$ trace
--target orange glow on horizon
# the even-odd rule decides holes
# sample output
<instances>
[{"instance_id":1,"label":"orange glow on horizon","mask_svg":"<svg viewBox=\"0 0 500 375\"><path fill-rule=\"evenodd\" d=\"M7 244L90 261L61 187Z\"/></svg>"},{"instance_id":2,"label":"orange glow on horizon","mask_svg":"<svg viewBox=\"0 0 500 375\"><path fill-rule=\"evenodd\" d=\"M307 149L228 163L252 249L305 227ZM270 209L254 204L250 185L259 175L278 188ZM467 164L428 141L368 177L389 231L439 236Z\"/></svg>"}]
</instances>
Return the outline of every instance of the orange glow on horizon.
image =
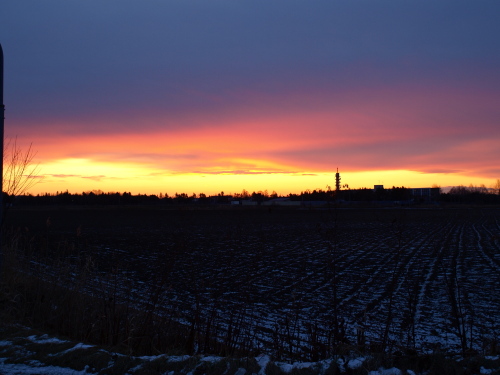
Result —
<instances>
[{"instance_id":1,"label":"orange glow on horizon","mask_svg":"<svg viewBox=\"0 0 500 375\"><path fill-rule=\"evenodd\" d=\"M166 194L173 195L177 193L197 194L202 193L213 195L223 191L227 194L239 193L244 189L250 192L266 190L270 193L274 191L281 195L309 190L335 188L335 172L325 173L267 173L251 172L244 174L223 173L219 174L197 173L183 174L172 174L157 170L145 171L141 166L130 164L119 165L102 163L95 163L81 159L73 159L40 166L42 170L55 170L68 173L46 174L44 178L30 190L30 194L37 194L61 192L68 190L71 194L95 190L107 192L131 192L135 194ZM418 187L469 185L480 185L493 186L495 180L461 175L436 173L428 174L411 171L398 170L394 171L373 171L341 172L342 184L348 184L350 188L371 188L377 183L389 188L393 186Z\"/></svg>"},{"instance_id":2,"label":"orange glow on horizon","mask_svg":"<svg viewBox=\"0 0 500 375\"><path fill-rule=\"evenodd\" d=\"M431 92L419 87L413 89L397 88L380 89L375 96L372 92L348 92L339 104L325 92L308 99L296 93L280 99L280 104L289 100L291 104L273 112L272 98L251 98L250 103L261 104L260 110L235 109L219 115L195 113L172 119L164 114L150 114L132 127L128 119L96 119L90 124L95 131L84 133L88 120L75 120L71 123L39 123L22 139L33 139L41 174L45 177L30 190L33 194L68 190L75 193L92 190L113 191L151 194L180 192L214 194L222 191L235 193L245 189L249 191L267 190L285 194L334 186L335 169L339 167L343 183L353 188L371 187L375 185L416 187L470 185L493 185L497 178L498 130L480 138L471 131L471 119L449 119L455 107L466 106L467 95L443 88ZM482 103L483 96L479 95L476 100ZM300 108L302 98L306 104ZM491 120L484 120L488 127ZM418 110L412 107L418 102Z\"/></svg>"},{"instance_id":3,"label":"orange glow on horizon","mask_svg":"<svg viewBox=\"0 0 500 375\"><path fill-rule=\"evenodd\" d=\"M131 192L135 194L173 194L177 192L215 194L224 191L228 193L238 193L245 189L249 191L275 191L279 194L299 193L308 189L326 189L335 185L335 168L339 167L343 184L348 184L350 188L370 188L374 185L417 187L469 185L470 184L492 186L495 179L484 175L470 167L469 171L459 169L446 173L449 167L438 163L429 166L428 156L421 161L423 171L399 169L392 170L362 169L353 164L344 166L343 162L329 167L323 163L288 160L279 154L298 147L300 140L285 141L277 144L264 139L261 143L258 134L236 143L234 135L223 136L205 131L195 135L180 131L176 134L169 133L112 135L54 139L39 139L36 146L38 155L44 155L43 159L38 160L41 175L45 177L29 191L33 194L54 193L68 190L73 193L95 190L110 192ZM476 147L486 150L496 147L495 142L483 141L461 146L467 151ZM355 162L364 155L352 155L348 161ZM302 146L308 148L310 141L306 139ZM425 169L432 170L428 174Z\"/></svg>"}]
</instances>

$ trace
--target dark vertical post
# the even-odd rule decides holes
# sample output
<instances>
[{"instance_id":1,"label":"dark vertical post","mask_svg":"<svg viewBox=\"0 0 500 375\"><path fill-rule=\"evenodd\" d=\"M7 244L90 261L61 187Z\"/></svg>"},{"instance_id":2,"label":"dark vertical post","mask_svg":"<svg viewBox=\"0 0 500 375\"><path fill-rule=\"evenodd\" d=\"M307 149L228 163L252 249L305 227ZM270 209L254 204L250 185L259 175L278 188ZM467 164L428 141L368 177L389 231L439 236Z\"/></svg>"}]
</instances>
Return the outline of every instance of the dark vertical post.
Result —
<instances>
[{"instance_id":1,"label":"dark vertical post","mask_svg":"<svg viewBox=\"0 0 500 375\"><path fill-rule=\"evenodd\" d=\"M3 103L3 73L4 69L3 64L3 49L0 43L0 151L1 155L0 164L0 276L2 271L3 263L3 253L2 238L1 234L3 226L4 207L3 206L3 174L4 140L4 113L5 107Z\"/></svg>"}]
</instances>

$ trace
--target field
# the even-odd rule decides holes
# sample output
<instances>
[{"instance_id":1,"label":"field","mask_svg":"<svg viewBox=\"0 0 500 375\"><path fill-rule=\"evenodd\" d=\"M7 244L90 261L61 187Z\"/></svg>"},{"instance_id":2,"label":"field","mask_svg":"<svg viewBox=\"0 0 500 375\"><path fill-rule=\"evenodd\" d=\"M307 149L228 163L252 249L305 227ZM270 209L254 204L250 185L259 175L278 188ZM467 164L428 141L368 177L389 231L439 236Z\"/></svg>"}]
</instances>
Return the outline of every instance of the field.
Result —
<instances>
[{"instance_id":1,"label":"field","mask_svg":"<svg viewBox=\"0 0 500 375\"><path fill-rule=\"evenodd\" d=\"M54 208L16 208L9 211L6 221L7 232L24 251L25 273L101 300L104 313L87 324L94 329L113 314L114 320L108 326L118 325L108 336L125 331L127 337L138 337L131 322L122 317L131 309L142 310L155 326L154 332L141 332L156 348L166 344L163 333L190 353L247 354L267 353L278 359L318 360L354 348L359 351L417 353L438 352L496 354L500 334L500 210L491 208L402 209L362 208L356 209L330 208L311 210L292 208L254 208L232 207L201 209L146 207Z\"/></svg>"}]
</instances>

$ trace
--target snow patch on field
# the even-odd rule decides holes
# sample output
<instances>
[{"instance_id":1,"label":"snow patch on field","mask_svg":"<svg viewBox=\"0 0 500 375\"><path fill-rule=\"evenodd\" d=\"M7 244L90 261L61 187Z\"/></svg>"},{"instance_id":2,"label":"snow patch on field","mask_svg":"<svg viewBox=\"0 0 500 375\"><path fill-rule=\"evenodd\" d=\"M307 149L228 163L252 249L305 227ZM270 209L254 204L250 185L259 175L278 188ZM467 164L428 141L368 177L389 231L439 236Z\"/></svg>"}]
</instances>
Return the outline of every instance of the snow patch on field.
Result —
<instances>
[{"instance_id":1,"label":"snow patch on field","mask_svg":"<svg viewBox=\"0 0 500 375\"><path fill-rule=\"evenodd\" d=\"M6 358L0 358L0 372L4 375L18 375L22 374L43 375L74 375L95 374L89 371L88 367L85 367L83 370L79 371L68 368L59 367L55 366L44 366L40 364L34 363L29 364L31 365L21 364L5 364Z\"/></svg>"},{"instance_id":2,"label":"snow patch on field","mask_svg":"<svg viewBox=\"0 0 500 375\"><path fill-rule=\"evenodd\" d=\"M371 371L367 374L372 375L401 375L403 374L402 371L396 368L393 368L389 369L380 369L376 371Z\"/></svg>"},{"instance_id":3,"label":"snow patch on field","mask_svg":"<svg viewBox=\"0 0 500 375\"><path fill-rule=\"evenodd\" d=\"M35 343L40 344L54 344L67 343L68 341L57 339L59 338L52 338L45 334L44 335L37 337L39 336L34 335L27 337L27 339Z\"/></svg>"},{"instance_id":4,"label":"snow patch on field","mask_svg":"<svg viewBox=\"0 0 500 375\"><path fill-rule=\"evenodd\" d=\"M364 357L360 357L358 358L352 359L347 363L347 367L351 369L357 369L361 367L366 358Z\"/></svg>"}]
</instances>

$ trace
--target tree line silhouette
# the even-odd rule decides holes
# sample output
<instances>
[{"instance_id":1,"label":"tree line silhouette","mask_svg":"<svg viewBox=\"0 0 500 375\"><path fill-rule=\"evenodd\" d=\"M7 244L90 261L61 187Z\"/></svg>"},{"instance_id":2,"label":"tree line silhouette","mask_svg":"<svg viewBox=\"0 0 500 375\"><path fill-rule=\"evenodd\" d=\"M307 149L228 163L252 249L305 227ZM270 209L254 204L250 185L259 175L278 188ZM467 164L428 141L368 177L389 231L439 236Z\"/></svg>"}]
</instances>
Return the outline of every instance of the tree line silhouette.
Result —
<instances>
[{"instance_id":1,"label":"tree line silhouette","mask_svg":"<svg viewBox=\"0 0 500 375\"><path fill-rule=\"evenodd\" d=\"M166 193L154 194L133 194L129 192L104 192L100 190L96 190L79 193L59 192L33 195L29 194L17 196L4 193L4 201L8 206L49 205L159 205L192 204L206 205L215 204L230 204L237 201L250 201L259 204L273 200L283 200L309 202L330 202L334 201L355 202L400 202L412 203L433 202L456 203L491 204L500 204L500 189L489 189L483 186L459 186L451 188L449 192L444 193L439 189L433 189L438 193L431 196L415 196L410 188L398 187L373 189L367 188L339 190L324 189L305 190L298 194L290 193L286 195L280 195L274 191L270 193L266 190L251 193L244 189L241 193L227 194L222 191L216 195L178 193L171 195Z\"/></svg>"}]
</instances>

